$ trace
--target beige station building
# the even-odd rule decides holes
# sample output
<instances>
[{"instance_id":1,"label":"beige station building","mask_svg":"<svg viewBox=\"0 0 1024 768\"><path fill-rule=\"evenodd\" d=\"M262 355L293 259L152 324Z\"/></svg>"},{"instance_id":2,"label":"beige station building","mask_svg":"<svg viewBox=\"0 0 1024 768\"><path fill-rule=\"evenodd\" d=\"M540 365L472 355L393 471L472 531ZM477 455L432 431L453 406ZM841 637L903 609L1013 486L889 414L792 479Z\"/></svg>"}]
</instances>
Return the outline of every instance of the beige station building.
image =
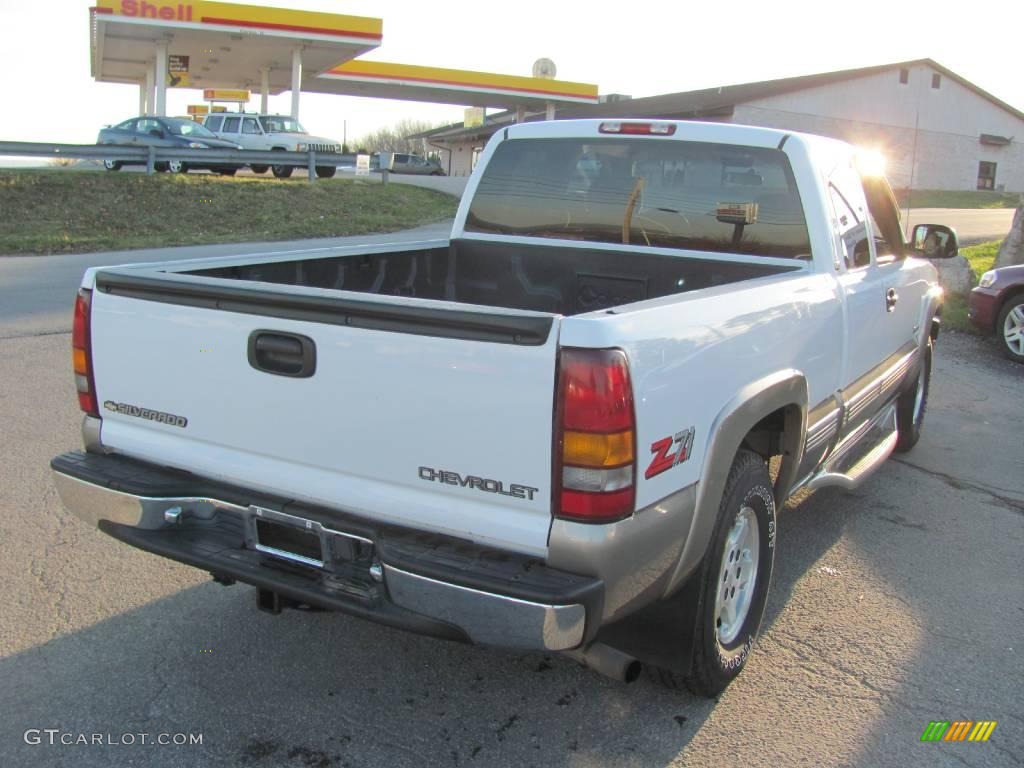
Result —
<instances>
[{"instance_id":1,"label":"beige station building","mask_svg":"<svg viewBox=\"0 0 1024 768\"><path fill-rule=\"evenodd\" d=\"M831 136L882 153L891 183L898 188L965 190L983 189L1024 193L1024 114L929 58L871 67L638 98L615 95L601 97L597 105L558 105L556 119L592 117L624 118L628 117L701 120L753 125ZM494 115L482 126L451 125L422 135L429 144L450 153L452 174L469 174L481 148L492 133L515 119L511 113ZM539 113L526 116L527 120L544 118Z\"/></svg>"}]
</instances>

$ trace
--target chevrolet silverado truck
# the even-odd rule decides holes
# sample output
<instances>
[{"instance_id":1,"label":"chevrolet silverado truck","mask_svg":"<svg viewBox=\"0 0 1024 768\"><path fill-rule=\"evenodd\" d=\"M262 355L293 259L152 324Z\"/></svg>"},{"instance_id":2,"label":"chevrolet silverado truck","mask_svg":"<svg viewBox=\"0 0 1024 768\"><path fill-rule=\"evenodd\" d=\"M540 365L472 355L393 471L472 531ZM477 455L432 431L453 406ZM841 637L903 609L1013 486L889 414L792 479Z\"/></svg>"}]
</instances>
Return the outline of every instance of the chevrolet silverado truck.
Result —
<instances>
[{"instance_id":1,"label":"chevrolet silverado truck","mask_svg":"<svg viewBox=\"0 0 1024 768\"><path fill-rule=\"evenodd\" d=\"M687 122L583 120L513 125L497 133L482 152L447 239L344 248L301 258L287 252L90 269L85 273L74 311L73 357L85 448L53 459L54 482L67 508L115 540L209 572L217 582L253 584L260 609L303 606L330 609L435 637L514 649L561 652L619 680L632 680L646 665L659 680L713 697L743 669L759 630L777 549L776 511L796 490L856 486L895 450L909 451L920 438L942 299L934 268L905 242L890 188L848 144L819 137L753 127Z\"/></svg>"}]
</instances>

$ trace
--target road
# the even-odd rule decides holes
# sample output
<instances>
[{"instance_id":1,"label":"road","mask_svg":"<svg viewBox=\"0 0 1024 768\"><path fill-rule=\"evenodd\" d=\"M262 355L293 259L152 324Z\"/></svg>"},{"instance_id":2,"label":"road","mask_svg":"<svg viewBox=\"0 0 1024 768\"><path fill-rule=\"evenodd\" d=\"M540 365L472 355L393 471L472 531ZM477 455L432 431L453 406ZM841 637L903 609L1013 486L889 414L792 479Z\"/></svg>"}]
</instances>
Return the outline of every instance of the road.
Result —
<instances>
[{"instance_id":1,"label":"road","mask_svg":"<svg viewBox=\"0 0 1024 768\"><path fill-rule=\"evenodd\" d=\"M69 309L78 276L87 265L123 261L125 254L0 260L0 419L7 454L0 470L0 574L6 596L0 612L0 766L93 766L356 767L389 766L772 766L1020 766L1024 758L1024 723L1020 710L1024 624L1024 476L1020 471L1022 369L1001 359L991 344L953 333L940 340L923 440L912 453L891 461L854 493L830 489L791 501L780 514L775 575L762 638L747 670L716 702L667 691L644 679L630 686L608 681L562 657L501 652L421 638L335 614L290 612L276 618L256 611L250 587L218 587L197 571L133 550L90 529L63 509L49 480L48 459L79 444L77 411L70 369ZM934 719L998 720L989 743L921 744L921 732ZM65 734L101 734L115 745L25 743L27 729L58 729ZM202 745L170 746L117 744L138 733L202 735ZM188 253L293 249L286 244L188 248ZM167 258L167 253L131 254L133 260Z\"/></svg>"},{"instance_id":2,"label":"road","mask_svg":"<svg viewBox=\"0 0 1024 768\"><path fill-rule=\"evenodd\" d=\"M913 226L920 223L929 223L942 224L953 227L956 231L961 242L966 243L1002 239L1010 230L1015 209L959 209L921 208L910 210L909 223L906 210L901 210L901 217L905 230L909 233Z\"/></svg>"}]
</instances>

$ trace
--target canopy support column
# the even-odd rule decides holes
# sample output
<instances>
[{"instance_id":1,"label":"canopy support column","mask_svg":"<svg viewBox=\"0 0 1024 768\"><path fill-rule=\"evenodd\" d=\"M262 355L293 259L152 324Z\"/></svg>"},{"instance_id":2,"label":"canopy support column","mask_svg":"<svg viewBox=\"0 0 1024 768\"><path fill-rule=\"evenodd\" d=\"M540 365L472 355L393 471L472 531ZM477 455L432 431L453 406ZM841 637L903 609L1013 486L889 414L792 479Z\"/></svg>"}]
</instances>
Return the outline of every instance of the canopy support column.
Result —
<instances>
[{"instance_id":1,"label":"canopy support column","mask_svg":"<svg viewBox=\"0 0 1024 768\"><path fill-rule=\"evenodd\" d=\"M301 48L295 48L292 53L291 92L291 117L298 120L299 114L300 97L302 73L302 52Z\"/></svg>"},{"instance_id":2,"label":"canopy support column","mask_svg":"<svg viewBox=\"0 0 1024 768\"><path fill-rule=\"evenodd\" d=\"M260 110L262 115L268 113L269 85L269 67L260 67L261 83L261 106Z\"/></svg>"},{"instance_id":3,"label":"canopy support column","mask_svg":"<svg viewBox=\"0 0 1024 768\"><path fill-rule=\"evenodd\" d=\"M147 90L145 82L139 82L139 99L138 112L139 116L147 114Z\"/></svg>"},{"instance_id":4,"label":"canopy support column","mask_svg":"<svg viewBox=\"0 0 1024 768\"><path fill-rule=\"evenodd\" d=\"M157 43L157 47L155 67L155 79L156 93L155 114L158 116L166 116L167 65L167 50L168 46L166 42L162 41Z\"/></svg>"},{"instance_id":5,"label":"canopy support column","mask_svg":"<svg viewBox=\"0 0 1024 768\"><path fill-rule=\"evenodd\" d=\"M546 104L546 114L545 119L550 121L555 119L555 106L554 102L548 101Z\"/></svg>"},{"instance_id":6,"label":"canopy support column","mask_svg":"<svg viewBox=\"0 0 1024 768\"><path fill-rule=\"evenodd\" d=\"M155 66L155 62L150 62L146 70L145 88L146 96L144 107L141 114L145 115L149 115L153 114L155 101L155 74L154 70Z\"/></svg>"},{"instance_id":7,"label":"canopy support column","mask_svg":"<svg viewBox=\"0 0 1024 768\"><path fill-rule=\"evenodd\" d=\"M525 122L526 116L526 107L521 105L516 107L515 123L520 123Z\"/></svg>"}]
</instances>

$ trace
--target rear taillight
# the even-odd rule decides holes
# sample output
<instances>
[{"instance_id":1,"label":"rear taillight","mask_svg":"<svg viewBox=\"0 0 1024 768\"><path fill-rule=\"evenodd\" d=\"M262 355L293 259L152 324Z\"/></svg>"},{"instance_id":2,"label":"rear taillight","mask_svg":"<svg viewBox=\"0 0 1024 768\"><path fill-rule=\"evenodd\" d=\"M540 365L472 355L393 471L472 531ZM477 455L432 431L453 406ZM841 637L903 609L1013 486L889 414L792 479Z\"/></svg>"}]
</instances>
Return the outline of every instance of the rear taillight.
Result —
<instances>
[{"instance_id":1,"label":"rear taillight","mask_svg":"<svg viewBox=\"0 0 1024 768\"><path fill-rule=\"evenodd\" d=\"M625 353L616 349L597 350L564 348L561 352L555 419L555 446L553 511L556 517L584 522L609 523L633 514L635 501L635 420L631 383Z\"/></svg>"},{"instance_id":2,"label":"rear taillight","mask_svg":"<svg viewBox=\"0 0 1024 768\"><path fill-rule=\"evenodd\" d=\"M80 409L88 415L99 418L92 364L90 321L91 290L81 289L78 294L74 310L72 337L73 365Z\"/></svg>"}]
</instances>

